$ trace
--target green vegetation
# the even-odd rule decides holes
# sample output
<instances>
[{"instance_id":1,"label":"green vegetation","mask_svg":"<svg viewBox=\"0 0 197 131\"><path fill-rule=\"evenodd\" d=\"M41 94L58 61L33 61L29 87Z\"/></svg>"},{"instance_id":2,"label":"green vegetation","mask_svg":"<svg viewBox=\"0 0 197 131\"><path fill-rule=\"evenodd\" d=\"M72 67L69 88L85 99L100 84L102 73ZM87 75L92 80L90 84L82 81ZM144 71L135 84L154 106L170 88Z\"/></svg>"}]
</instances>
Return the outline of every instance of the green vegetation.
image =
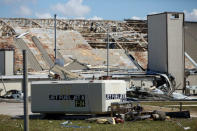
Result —
<instances>
[{"instance_id":1,"label":"green vegetation","mask_svg":"<svg viewBox=\"0 0 197 131\"><path fill-rule=\"evenodd\" d=\"M192 118L190 119L171 119L164 121L155 121L148 119L149 120L135 121L131 122L131 121L126 122L123 124L118 124L114 125L108 124L103 124L89 123L84 120L71 120L72 124L70 125L87 126L91 126L91 128L80 128L80 129L64 127L60 124L68 120L62 120L32 119L30 121L30 131L51 131L76 130L80 130L101 131L117 131L121 130L128 131L130 130L135 131L167 131L183 131L185 130L176 123L179 122L184 127L189 127L192 129L188 131L197 131L197 118ZM0 115L0 131L22 131L23 129L23 120L21 119L12 119L10 116ZM171 102L167 101L169 102L141 102L141 105L148 105L166 107L170 105L179 105L179 102ZM197 113L197 107L183 107L183 109L187 109L189 110ZM197 105L197 102L183 102L183 105Z\"/></svg>"},{"instance_id":2,"label":"green vegetation","mask_svg":"<svg viewBox=\"0 0 197 131\"><path fill-rule=\"evenodd\" d=\"M84 128L78 129L81 130L100 130L118 131L120 130L145 131L150 131L148 130L155 131L167 131L165 130L174 131L180 131L184 129L177 125L176 121L180 122L183 126L188 127L186 126L190 126L192 131L196 131L197 129L197 119L170 119L172 120L161 121L157 121L149 120L130 122L126 122L123 124L109 125L111 124L103 124L89 123L84 120L71 120L73 125L87 126L91 126L91 128L90 129ZM76 128L69 128L61 126L62 121L63 122L67 120L48 120L32 119L34 120L30 120L30 131L44 131L44 130L48 131L52 131L71 130L76 130ZM0 131L19 131L23 130L23 120L21 119L12 119L12 118L8 116L0 115Z\"/></svg>"}]
</instances>

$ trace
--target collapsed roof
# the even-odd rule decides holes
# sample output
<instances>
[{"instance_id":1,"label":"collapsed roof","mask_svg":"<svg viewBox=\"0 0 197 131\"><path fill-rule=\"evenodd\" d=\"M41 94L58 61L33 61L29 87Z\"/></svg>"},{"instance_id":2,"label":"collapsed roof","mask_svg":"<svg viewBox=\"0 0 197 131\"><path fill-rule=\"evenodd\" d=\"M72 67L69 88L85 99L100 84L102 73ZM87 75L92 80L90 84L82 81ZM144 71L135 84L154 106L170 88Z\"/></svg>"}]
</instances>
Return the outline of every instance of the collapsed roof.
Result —
<instances>
[{"instance_id":1,"label":"collapsed roof","mask_svg":"<svg viewBox=\"0 0 197 131\"><path fill-rule=\"evenodd\" d=\"M128 69L139 70L139 66L145 69L147 68L147 22L143 20L131 20L127 19L123 21L97 20L73 20L57 19L57 58L63 59L65 65L69 63L72 63L75 58L78 62L91 68L106 68L106 55L107 35L107 31L109 31L110 49L110 64L109 62L111 68ZM2 18L0 21L0 48L15 48L15 70L19 70L22 69L22 56L21 49L26 49L28 53L28 64L29 70L36 71L46 70L50 69L53 65L54 61L54 23L53 19L37 19L15 18ZM186 68L194 68L191 63L187 58L186 61Z\"/></svg>"}]
</instances>

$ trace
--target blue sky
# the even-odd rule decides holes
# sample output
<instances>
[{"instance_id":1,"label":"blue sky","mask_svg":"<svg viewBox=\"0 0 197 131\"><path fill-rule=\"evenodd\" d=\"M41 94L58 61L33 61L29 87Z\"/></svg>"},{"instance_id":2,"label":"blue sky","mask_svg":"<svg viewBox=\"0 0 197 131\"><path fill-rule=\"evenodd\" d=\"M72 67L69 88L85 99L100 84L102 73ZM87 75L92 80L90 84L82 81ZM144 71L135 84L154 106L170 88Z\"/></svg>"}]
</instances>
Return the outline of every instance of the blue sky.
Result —
<instances>
[{"instance_id":1,"label":"blue sky","mask_svg":"<svg viewBox=\"0 0 197 131\"><path fill-rule=\"evenodd\" d=\"M122 20L126 18L141 19L146 19L147 14L158 13L167 11L171 12L175 11L176 12L184 12L186 16L186 20L193 21L197 21L197 0L0 0L0 17L16 17L39 18L48 18L52 17L56 13L59 18L69 18L92 19L99 19L118 20Z\"/></svg>"}]
</instances>

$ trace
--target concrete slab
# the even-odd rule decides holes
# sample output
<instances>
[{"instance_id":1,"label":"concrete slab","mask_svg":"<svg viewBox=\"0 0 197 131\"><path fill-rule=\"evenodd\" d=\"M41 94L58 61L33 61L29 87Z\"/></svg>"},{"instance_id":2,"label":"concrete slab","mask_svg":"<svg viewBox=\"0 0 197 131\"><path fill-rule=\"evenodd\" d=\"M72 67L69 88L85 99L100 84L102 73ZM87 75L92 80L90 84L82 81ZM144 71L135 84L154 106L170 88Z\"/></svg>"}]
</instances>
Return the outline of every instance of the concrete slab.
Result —
<instances>
[{"instance_id":1,"label":"concrete slab","mask_svg":"<svg viewBox=\"0 0 197 131\"><path fill-rule=\"evenodd\" d=\"M13 103L1 102L0 105L0 114L6 115L13 116L23 115L23 103ZM29 103L29 114L31 115L34 114L30 111L31 107L31 104Z\"/></svg>"}]
</instances>

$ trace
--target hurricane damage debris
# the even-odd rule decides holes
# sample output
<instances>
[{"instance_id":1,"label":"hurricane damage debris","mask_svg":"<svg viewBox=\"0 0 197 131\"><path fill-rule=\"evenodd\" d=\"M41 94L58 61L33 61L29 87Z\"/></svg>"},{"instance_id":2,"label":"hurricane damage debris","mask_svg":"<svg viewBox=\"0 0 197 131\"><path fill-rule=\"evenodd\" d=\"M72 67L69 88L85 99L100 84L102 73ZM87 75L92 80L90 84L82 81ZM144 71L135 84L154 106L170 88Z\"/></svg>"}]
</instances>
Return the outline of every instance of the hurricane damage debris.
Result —
<instances>
[{"instance_id":1,"label":"hurricane damage debris","mask_svg":"<svg viewBox=\"0 0 197 131\"><path fill-rule=\"evenodd\" d=\"M70 121L66 121L60 124L60 125L64 127L71 128L91 128L91 126L85 126L73 125L74 124Z\"/></svg>"},{"instance_id":2,"label":"hurricane damage debris","mask_svg":"<svg viewBox=\"0 0 197 131\"><path fill-rule=\"evenodd\" d=\"M127 121L143 120L145 119L152 118L154 120L164 120L168 117L167 116L171 118L190 118L190 112L186 110L183 111L180 105L180 111L170 111L170 109L169 108L163 109L161 108L156 110L153 109L155 108L150 106L151 110L149 109L150 110L145 109L149 106L142 106L137 102L120 102L118 103L112 103L111 106L111 116L115 116L124 120Z\"/></svg>"},{"instance_id":3,"label":"hurricane damage debris","mask_svg":"<svg viewBox=\"0 0 197 131\"><path fill-rule=\"evenodd\" d=\"M74 79L79 78L77 79L83 78L81 76L75 73L73 73L70 71L66 69L66 68L56 64L56 65L53 66L49 71L49 76L53 78L54 79L62 80L61 79L63 80L68 79L66 80L70 79Z\"/></svg>"},{"instance_id":4,"label":"hurricane damage debris","mask_svg":"<svg viewBox=\"0 0 197 131\"><path fill-rule=\"evenodd\" d=\"M183 33L183 32L184 14L180 13L165 12L154 16L152 15L148 16L150 21L140 20L132 20L126 19L123 21L97 20L71 20L57 19L57 53L57 60L54 56L53 19L37 19L15 18L0 18L0 48L14 48L14 72L22 71L22 58L21 49L27 50L28 64L29 71L33 72L48 71L50 81L38 82L32 82L36 88L31 93L32 103L32 112L37 113L91 113L108 113L109 117L99 117L87 119L87 122L94 122L100 124L109 124L124 123L125 121L150 120L171 120L171 118L190 118L190 111L184 110L180 107L180 111L176 110L174 111L158 109L149 106L150 110L146 110L147 106L141 105L133 100L196 100L196 98L189 96L192 90L195 95L197 86L190 79L195 79L197 65L191 56L191 52L184 52ZM23 98L22 92L16 90L10 90L1 98ZM59 125L68 128L92 128L89 126L80 126L69 121L65 121ZM162 26L154 27L157 23L169 21L172 23L162 23L167 26L164 30ZM171 25L174 21L171 17L176 16L176 22L182 23ZM157 15L160 15L165 21L159 19L155 20ZM186 130L191 128L182 126L178 121L178 125ZM110 67L110 76L105 76L109 71L107 67ZM114 84L107 83L113 78ZM177 30L168 30L175 26ZM104 83L95 83L100 79ZM105 61L108 54L110 61ZM183 91L183 93L175 92L175 90ZM123 79L122 83L115 83ZM109 52L105 49L109 46ZM68 90L63 84L67 84ZM96 85L99 85L98 91ZM70 84L68 80L72 80ZM178 75L176 73L183 73ZM150 31L151 26L153 27ZM162 35L159 37L155 36Z\"/></svg>"},{"instance_id":5,"label":"hurricane damage debris","mask_svg":"<svg viewBox=\"0 0 197 131\"><path fill-rule=\"evenodd\" d=\"M22 91L18 90L10 90L6 92L7 93L1 96L0 97L0 98L9 99L18 99L22 100L23 99L23 95Z\"/></svg>"},{"instance_id":6,"label":"hurricane damage debris","mask_svg":"<svg viewBox=\"0 0 197 131\"><path fill-rule=\"evenodd\" d=\"M87 122L101 124L112 124L125 123L123 122L128 121L132 122L135 121L144 120L149 119L147 120L162 121L166 121L164 120L170 121L172 121L175 120L170 118L190 118L190 112L188 111L170 111L169 113L169 108L157 110L154 110L154 107L151 107L150 105L151 111L146 109L148 107L146 106L142 106L137 102L117 102L111 104L111 117L95 117L86 119Z\"/></svg>"},{"instance_id":7,"label":"hurricane damage debris","mask_svg":"<svg viewBox=\"0 0 197 131\"><path fill-rule=\"evenodd\" d=\"M130 100L135 100L133 99L139 100L143 100L147 101L156 100L164 101L173 100L181 100L188 101L186 100L190 101L193 100L193 101L197 100L197 97L184 95L184 94L176 92L173 92L169 95L164 91L160 88L153 87L149 88L145 88L137 87L134 86L127 90L127 99Z\"/></svg>"}]
</instances>

